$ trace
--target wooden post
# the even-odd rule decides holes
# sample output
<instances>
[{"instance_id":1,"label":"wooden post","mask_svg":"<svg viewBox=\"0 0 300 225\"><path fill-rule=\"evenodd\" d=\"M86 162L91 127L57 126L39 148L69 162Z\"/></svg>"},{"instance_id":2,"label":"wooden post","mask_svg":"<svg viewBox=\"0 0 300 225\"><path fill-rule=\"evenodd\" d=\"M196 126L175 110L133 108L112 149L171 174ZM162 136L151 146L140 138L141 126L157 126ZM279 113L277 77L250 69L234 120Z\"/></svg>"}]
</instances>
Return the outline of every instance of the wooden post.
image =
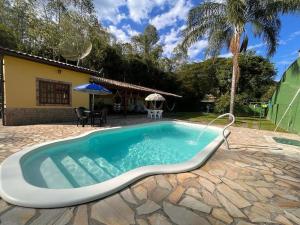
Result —
<instances>
[{"instance_id":1,"label":"wooden post","mask_svg":"<svg viewBox=\"0 0 300 225\"><path fill-rule=\"evenodd\" d=\"M127 89L126 91L125 89L123 98L124 104L124 111L123 109L124 113L125 118L127 115L127 104L128 106L127 97Z\"/></svg>"},{"instance_id":2,"label":"wooden post","mask_svg":"<svg viewBox=\"0 0 300 225\"><path fill-rule=\"evenodd\" d=\"M5 96L4 79L4 56L2 55L0 55L0 97L1 99L0 114L3 114L0 117L1 118L2 116L2 125L6 125L5 116L5 105L4 107L5 101Z\"/></svg>"}]
</instances>

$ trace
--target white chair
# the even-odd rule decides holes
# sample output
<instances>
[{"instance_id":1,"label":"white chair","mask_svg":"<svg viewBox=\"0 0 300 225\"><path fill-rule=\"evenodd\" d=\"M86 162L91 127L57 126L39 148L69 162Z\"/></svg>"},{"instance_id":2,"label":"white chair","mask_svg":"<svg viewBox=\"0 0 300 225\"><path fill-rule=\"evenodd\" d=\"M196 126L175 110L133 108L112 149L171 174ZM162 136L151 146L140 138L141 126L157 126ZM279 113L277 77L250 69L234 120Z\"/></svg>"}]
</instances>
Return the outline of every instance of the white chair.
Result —
<instances>
[{"instance_id":1,"label":"white chair","mask_svg":"<svg viewBox=\"0 0 300 225\"><path fill-rule=\"evenodd\" d=\"M160 119L162 119L162 116L163 110L157 110L156 113L155 118Z\"/></svg>"},{"instance_id":2,"label":"white chair","mask_svg":"<svg viewBox=\"0 0 300 225\"><path fill-rule=\"evenodd\" d=\"M148 111L147 118L155 119L155 112L153 110L149 110L148 108L147 113Z\"/></svg>"}]
</instances>

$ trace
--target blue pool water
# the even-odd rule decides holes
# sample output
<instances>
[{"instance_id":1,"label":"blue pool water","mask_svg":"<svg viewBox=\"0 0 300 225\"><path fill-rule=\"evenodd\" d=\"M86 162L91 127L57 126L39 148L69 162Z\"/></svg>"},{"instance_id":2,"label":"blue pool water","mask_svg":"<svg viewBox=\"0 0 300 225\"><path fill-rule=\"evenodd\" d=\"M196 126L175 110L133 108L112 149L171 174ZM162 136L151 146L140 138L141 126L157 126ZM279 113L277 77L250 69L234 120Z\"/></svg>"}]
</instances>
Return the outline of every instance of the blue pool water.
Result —
<instances>
[{"instance_id":1,"label":"blue pool water","mask_svg":"<svg viewBox=\"0 0 300 225\"><path fill-rule=\"evenodd\" d=\"M41 147L25 155L21 160L21 166L24 177L26 181L34 186L57 189L82 187L102 182L139 167L150 165L174 164L183 162L191 159L214 139L218 136L217 131L207 130L198 138L201 129L177 123L169 122L163 122L117 129L104 132L95 132L84 137L52 144Z\"/></svg>"}]
</instances>

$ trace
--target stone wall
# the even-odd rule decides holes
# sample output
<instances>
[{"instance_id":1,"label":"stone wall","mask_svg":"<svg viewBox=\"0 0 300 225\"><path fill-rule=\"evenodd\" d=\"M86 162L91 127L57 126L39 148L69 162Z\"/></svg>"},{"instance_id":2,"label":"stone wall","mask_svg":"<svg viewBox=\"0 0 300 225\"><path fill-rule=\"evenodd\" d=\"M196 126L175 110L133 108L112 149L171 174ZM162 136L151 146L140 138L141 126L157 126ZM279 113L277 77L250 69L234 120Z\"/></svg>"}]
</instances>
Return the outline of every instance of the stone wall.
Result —
<instances>
[{"instance_id":1,"label":"stone wall","mask_svg":"<svg viewBox=\"0 0 300 225\"><path fill-rule=\"evenodd\" d=\"M9 126L18 125L24 125L37 124L50 123L73 122L76 120L76 116L73 108L6 108L5 111L5 125Z\"/></svg>"}]
</instances>

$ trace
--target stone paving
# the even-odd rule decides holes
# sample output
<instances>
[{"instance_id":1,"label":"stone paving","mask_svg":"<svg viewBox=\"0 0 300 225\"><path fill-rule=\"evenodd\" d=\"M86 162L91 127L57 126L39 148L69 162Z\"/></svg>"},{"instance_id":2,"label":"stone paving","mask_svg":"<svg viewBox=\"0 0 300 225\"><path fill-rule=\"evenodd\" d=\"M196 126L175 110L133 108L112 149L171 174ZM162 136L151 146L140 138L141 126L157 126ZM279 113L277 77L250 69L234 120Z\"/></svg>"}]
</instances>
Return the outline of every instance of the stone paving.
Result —
<instances>
[{"instance_id":1,"label":"stone paving","mask_svg":"<svg viewBox=\"0 0 300 225\"><path fill-rule=\"evenodd\" d=\"M0 215L1 225L23 225L27 224L36 225L52 224L59 225L99 225L103 224L114 225L127 225L131 224L148 225L167 225L171 224L186 225L210 225L235 224L239 225L260 224L300 224L300 148L275 143L270 137L274 135L272 132L262 131L252 129L231 127L232 134L229 139L231 150L227 151L223 146L211 157L205 165L198 169L186 173L158 175L145 178L118 193L104 199L72 207L52 209L36 209L13 206L0 199ZM77 135L88 130L95 129L88 126L83 128L72 125L35 125L31 126L9 127L0 127L0 161L24 147L50 140ZM113 120L112 125L120 125L145 122L145 119L138 117L130 117ZM299 140L299 136L288 134L275 134L279 136L293 138Z\"/></svg>"}]
</instances>

